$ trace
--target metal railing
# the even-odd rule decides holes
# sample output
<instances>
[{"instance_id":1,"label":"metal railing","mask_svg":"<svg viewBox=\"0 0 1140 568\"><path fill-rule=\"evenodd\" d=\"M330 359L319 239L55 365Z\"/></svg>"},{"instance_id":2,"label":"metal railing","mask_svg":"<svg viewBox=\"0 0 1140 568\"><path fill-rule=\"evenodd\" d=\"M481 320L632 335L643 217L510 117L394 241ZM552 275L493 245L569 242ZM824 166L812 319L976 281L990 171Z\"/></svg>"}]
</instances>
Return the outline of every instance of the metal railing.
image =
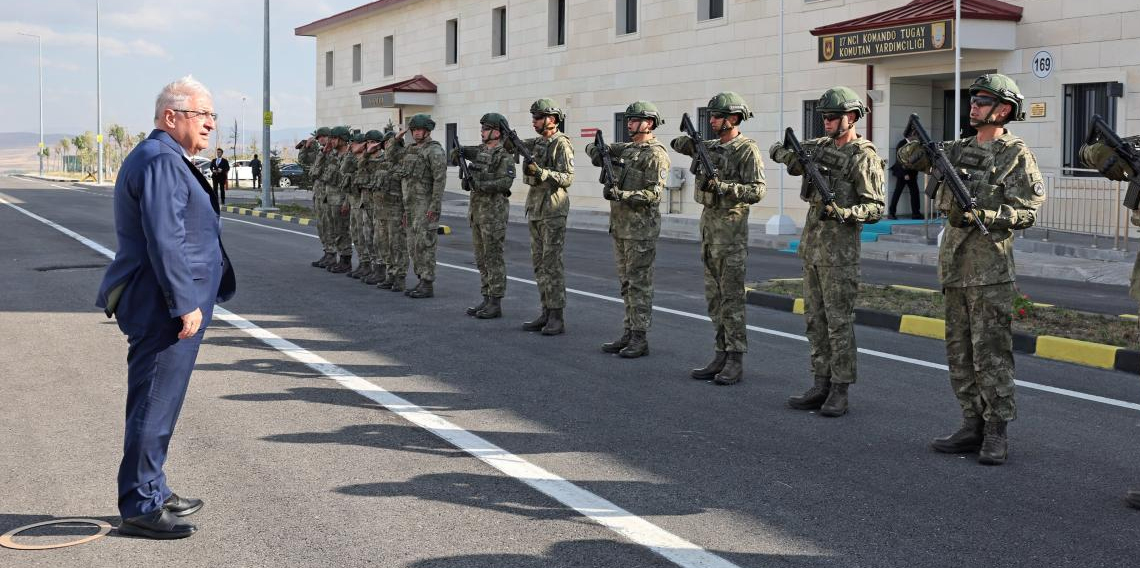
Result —
<instances>
[{"instance_id":1,"label":"metal railing","mask_svg":"<svg viewBox=\"0 0 1140 568\"><path fill-rule=\"evenodd\" d=\"M1111 238L1113 250L1128 250L1129 238L1136 238L1138 234L1129 222L1129 213L1122 205L1125 184L1099 177L1065 177L1054 174L1045 174L1046 200L1038 211L1035 228L1045 232L1043 240L1049 240L1050 230L1089 236L1092 247L1100 246L1101 242ZM1072 169L1081 172L1096 172L1092 170Z\"/></svg>"}]
</instances>

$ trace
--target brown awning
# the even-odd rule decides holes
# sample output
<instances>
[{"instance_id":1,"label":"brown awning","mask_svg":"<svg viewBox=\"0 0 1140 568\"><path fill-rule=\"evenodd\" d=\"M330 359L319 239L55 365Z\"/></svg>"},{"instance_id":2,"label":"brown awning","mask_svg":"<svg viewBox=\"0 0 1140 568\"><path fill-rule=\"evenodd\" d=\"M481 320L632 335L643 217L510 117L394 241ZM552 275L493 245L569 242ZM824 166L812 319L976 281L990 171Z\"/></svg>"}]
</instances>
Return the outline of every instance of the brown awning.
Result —
<instances>
[{"instance_id":1,"label":"brown awning","mask_svg":"<svg viewBox=\"0 0 1140 568\"><path fill-rule=\"evenodd\" d=\"M370 95L389 92L404 92L437 93L437 85L422 75L416 75L406 80L366 90L359 93L362 96Z\"/></svg>"},{"instance_id":2,"label":"brown awning","mask_svg":"<svg viewBox=\"0 0 1140 568\"><path fill-rule=\"evenodd\" d=\"M411 105L418 106L431 106L435 105L436 84L421 75L416 75L409 79L362 91L359 93L361 100L361 108L392 108Z\"/></svg>"},{"instance_id":3,"label":"brown awning","mask_svg":"<svg viewBox=\"0 0 1140 568\"><path fill-rule=\"evenodd\" d=\"M904 6L881 12L812 29L810 33L815 36L831 35L950 19L955 18L954 0L914 0ZM1021 20L1024 8L996 0L961 0L962 19L1010 21L1017 22Z\"/></svg>"}]
</instances>

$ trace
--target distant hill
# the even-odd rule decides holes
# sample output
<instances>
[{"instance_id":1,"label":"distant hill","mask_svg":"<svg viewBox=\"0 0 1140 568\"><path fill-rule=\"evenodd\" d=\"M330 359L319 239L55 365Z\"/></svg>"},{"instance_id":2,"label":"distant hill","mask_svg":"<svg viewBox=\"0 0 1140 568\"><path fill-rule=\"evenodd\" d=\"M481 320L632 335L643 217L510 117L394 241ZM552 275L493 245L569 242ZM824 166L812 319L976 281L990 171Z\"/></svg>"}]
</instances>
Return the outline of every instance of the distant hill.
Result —
<instances>
[{"instance_id":1,"label":"distant hill","mask_svg":"<svg viewBox=\"0 0 1140 568\"><path fill-rule=\"evenodd\" d=\"M33 152L39 141L39 133L17 132L10 132L8 133L0 133L0 150L26 148L32 148ZM56 144L60 139L66 138L70 139L75 135L59 134L44 134L44 142L49 148Z\"/></svg>"}]
</instances>

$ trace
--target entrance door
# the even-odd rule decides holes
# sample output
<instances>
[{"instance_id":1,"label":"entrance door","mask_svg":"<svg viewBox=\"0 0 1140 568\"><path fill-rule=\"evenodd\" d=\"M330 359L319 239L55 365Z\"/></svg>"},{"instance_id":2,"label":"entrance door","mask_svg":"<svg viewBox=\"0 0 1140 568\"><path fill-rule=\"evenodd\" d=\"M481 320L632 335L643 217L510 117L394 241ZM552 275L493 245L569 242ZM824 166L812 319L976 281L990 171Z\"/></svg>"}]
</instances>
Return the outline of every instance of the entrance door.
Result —
<instances>
[{"instance_id":1,"label":"entrance door","mask_svg":"<svg viewBox=\"0 0 1140 568\"><path fill-rule=\"evenodd\" d=\"M953 131L952 125L956 122L953 119L954 107L953 90L944 90L943 119L944 130L943 135L943 140L952 140L958 138ZM958 122L962 138L976 135L976 130L969 124L969 91L965 89L960 91L961 109L961 115Z\"/></svg>"}]
</instances>

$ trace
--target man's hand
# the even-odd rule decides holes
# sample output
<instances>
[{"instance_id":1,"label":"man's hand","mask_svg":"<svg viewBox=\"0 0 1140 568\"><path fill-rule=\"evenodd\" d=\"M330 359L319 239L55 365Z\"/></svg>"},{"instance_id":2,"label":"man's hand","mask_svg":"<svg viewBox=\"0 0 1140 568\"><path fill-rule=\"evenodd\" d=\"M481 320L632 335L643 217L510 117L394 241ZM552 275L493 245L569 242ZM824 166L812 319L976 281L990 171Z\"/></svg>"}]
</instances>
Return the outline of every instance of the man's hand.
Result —
<instances>
[{"instance_id":1,"label":"man's hand","mask_svg":"<svg viewBox=\"0 0 1140 568\"><path fill-rule=\"evenodd\" d=\"M718 187L719 181L716 177L706 179L704 183L701 188L702 191L712 193L718 193Z\"/></svg>"},{"instance_id":2,"label":"man's hand","mask_svg":"<svg viewBox=\"0 0 1140 568\"><path fill-rule=\"evenodd\" d=\"M426 211L426 218L429 223L433 223L439 220L439 216L438 212L433 211Z\"/></svg>"},{"instance_id":3,"label":"man's hand","mask_svg":"<svg viewBox=\"0 0 1140 568\"><path fill-rule=\"evenodd\" d=\"M192 312L181 316L183 326L178 335L178 339L186 339L193 336L198 333L203 319L203 315L199 307Z\"/></svg>"},{"instance_id":4,"label":"man's hand","mask_svg":"<svg viewBox=\"0 0 1140 568\"><path fill-rule=\"evenodd\" d=\"M528 162L525 166L524 170L527 175L533 176L537 175L540 168L533 162Z\"/></svg>"}]
</instances>

